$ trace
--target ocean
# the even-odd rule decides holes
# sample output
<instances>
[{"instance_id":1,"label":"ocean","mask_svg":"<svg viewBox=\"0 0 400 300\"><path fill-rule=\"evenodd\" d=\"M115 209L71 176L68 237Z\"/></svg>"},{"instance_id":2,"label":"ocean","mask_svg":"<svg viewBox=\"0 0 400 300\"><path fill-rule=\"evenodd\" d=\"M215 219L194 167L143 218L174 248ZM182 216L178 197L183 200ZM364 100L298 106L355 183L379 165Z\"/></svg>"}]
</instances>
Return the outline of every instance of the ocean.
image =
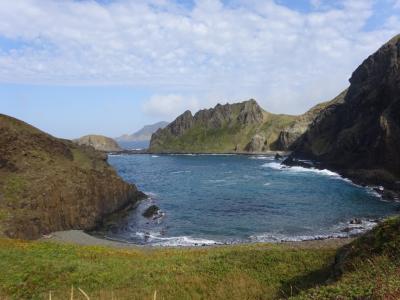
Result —
<instances>
[{"instance_id":1,"label":"ocean","mask_svg":"<svg viewBox=\"0 0 400 300\"><path fill-rule=\"evenodd\" d=\"M296 241L355 236L373 227L379 219L396 213L399 208L399 203L383 201L372 188L359 186L329 170L306 169L301 167L284 167L271 156L221 155L109 155L109 162L126 181L136 184L140 190L149 195L149 199L143 200L135 210L119 220L115 226L103 233L106 238L144 245L171 246L193 246L240 243ZM155 219L147 219L141 215L150 205L157 205L162 212Z\"/></svg>"}]
</instances>

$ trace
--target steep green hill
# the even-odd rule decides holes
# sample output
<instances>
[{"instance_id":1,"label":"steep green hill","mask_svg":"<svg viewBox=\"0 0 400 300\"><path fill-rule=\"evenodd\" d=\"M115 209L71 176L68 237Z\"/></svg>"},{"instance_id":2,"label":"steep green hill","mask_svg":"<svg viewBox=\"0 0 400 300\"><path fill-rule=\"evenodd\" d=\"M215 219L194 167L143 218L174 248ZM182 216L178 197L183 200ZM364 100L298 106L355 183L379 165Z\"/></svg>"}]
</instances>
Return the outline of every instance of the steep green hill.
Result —
<instances>
[{"instance_id":1,"label":"steep green hill","mask_svg":"<svg viewBox=\"0 0 400 300\"><path fill-rule=\"evenodd\" d=\"M303 133L308 125L312 121L311 112L307 114L310 117L272 114L262 109L255 100L249 100L244 102L233 104L218 105L211 109L202 110L198 112L193 116L191 112L187 111L181 115L174 121L165 128L159 130L153 134L150 144L150 152L159 152L163 153L174 152L196 152L211 153L234 152L264 152L270 150L287 150L290 145L289 141L279 141L281 134L285 129L295 125L298 120L300 121L295 135Z\"/></svg>"},{"instance_id":2,"label":"steep green hill","mask_svg":"<svg viewBox=\"0 0 400 300\"><path fill-rule=\"evenodd\" d=\"M252 153L261 153L269 151L286 151L290 149L295 141L306 131L308 127L325 107L342 99L337 98L317 105L304 114L297 116L281 114L272 114L262 109L254 99L234 104L217 105L213 108L199 111L193 116L190 111L186 111L166 127L154 133L151 140L149 151L156 153Z\"/></svg>"}]
</instances>

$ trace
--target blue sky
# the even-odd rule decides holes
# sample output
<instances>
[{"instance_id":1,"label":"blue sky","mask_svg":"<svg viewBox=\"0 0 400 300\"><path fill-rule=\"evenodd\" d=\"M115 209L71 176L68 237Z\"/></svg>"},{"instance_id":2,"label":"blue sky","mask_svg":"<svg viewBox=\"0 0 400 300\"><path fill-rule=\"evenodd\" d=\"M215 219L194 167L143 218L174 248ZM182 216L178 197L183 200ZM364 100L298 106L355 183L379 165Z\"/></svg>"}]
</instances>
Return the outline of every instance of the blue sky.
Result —
<instances>
[{"instance_id":1,"label":"blue sky","mask_svg":"<svg viewBox=\"0 0 400 300\"><path fill-rule=\"evenodd\" d=\"M254 98L267 110L273 112L299 114L318 102L330 99L347 87L352 71L370 54L391 37L400 32L400 0L262 0L195 0L117 0L86 1L22 0L18 1L1 1L0 6L0 112L17 117L59 137L72 138L91 133L103 134L113 137L132 132L144 125L162 120L170 121L186 109L196 110L213 106L217 103L233 102Z\"/></svg>"}]
</instances>

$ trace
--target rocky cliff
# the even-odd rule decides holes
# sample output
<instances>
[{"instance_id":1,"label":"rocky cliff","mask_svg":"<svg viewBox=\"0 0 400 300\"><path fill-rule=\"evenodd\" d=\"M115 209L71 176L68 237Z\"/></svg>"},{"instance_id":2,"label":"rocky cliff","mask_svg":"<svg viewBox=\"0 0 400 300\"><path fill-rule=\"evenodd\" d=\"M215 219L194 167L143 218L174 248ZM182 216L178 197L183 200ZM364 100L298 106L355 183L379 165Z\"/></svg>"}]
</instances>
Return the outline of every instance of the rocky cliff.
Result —
<instances>
[{"instance_id":1,"label":"rocky cliff","mask_svg":"<svg viewBox=\"0 0 400 300\"><path fill-rule=\"evenodd\" d=\"M119 147L119 146L116 141L111 138L99 135L87 135L73 141L79 145L90 146L94 148L96 150L106 152L118 152L123 150Z\"/></svg>"},{"instance_id":2,"label":"rocky cliff","mask_svg":"<svg viewBox=\"0 0 400 300\"><path fill-rule=\"evenodd\" d=\"M106 162L106 155L93 149L92 147L80 146L70 141L55 138L21 121L4 115L0 115L0 236L7 236L13 238L34 239L53 231L72 229L91 229L101 222L102 218L123 208L132 205L144 196L135 186L124 182Z\"/></svg>"},{"instance_id":3,"label":"rocky cliff","mask_svg":"<svg viewBox=\"0 0 400 300\"><path fill-rule=\"evenodd\" d=\"M329 102L318 105L303 115L296 116L273 114L262 109L254 99L243 102L234 104L218 105L211 109L201 110L193 116L190 111L186 111L164 129L157 131L152 137L150 144L150 152L157 152L243 152L260 153L272 150L289 150L293 142L304 133L317 114Z\"/></svg>"},{"instance_id":4,"label":"rocky cliff","mask_svg":"<svg viewBox=\"0 0 400 300\"><path fill-rule=\"evenodd\" d=\"M321 111L308 130L296 143L294 157L310 158L318 161L324 166L335 169L361 183L376 184L382 184L392 190L400 191L400 52L400 34L384 45L375 53L366 59L353 73L350 80L351 85L341 101L329 105Z\"/></svg>"}]
</instances>

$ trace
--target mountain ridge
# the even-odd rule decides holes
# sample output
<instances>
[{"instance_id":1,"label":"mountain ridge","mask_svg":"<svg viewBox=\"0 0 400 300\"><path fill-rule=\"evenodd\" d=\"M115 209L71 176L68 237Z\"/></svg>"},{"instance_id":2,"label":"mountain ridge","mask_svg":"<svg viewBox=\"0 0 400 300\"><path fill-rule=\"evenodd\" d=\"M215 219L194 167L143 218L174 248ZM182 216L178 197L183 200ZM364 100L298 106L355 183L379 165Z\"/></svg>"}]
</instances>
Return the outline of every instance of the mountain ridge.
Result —
<instances>
[{"instance_id":1,"label":"mountain ridge","mask_svg":"<svg viewBox=\"0 0 400 300\"><path fill-rule=\"evenodd\" d=\"M213 108L200 110L193 115L190 111L184 112L166 127L155 132L151 138L149 151L163 153L175 152L179 153L190 152L208 153L212 152L223 153L264 153L270 151L288 151L293 143L305 130L319 111L331 102L325 102L317 105L304 114L298 116L282 114L274 114L266 111L253 99L231 104L218 104Z\"/></svg>"}]
</instances>

